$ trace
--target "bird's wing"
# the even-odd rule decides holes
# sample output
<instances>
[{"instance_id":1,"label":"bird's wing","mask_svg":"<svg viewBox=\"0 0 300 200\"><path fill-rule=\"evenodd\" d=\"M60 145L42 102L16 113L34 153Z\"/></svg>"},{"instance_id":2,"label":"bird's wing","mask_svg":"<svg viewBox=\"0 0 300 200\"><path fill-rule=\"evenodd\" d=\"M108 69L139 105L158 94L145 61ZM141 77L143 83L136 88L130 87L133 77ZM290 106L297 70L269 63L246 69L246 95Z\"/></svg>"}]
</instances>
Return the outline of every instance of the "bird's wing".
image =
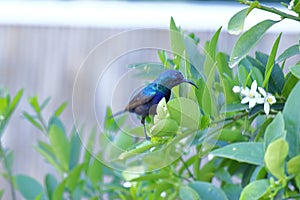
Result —
<instances>
[{"instance_id":1,"label":"bird's wing","mask_svg":"<svg viewBox=\"0 0 300 200\"><path fill-rule=\"evenodd\" d=\"M126 111L130 111L141 105L143 105L149 102L155 97L156 93L155 87L154 89L152 86L153 85L149 85L141 91L132 98L125 109Z\"/></svg>"}]
</instances>

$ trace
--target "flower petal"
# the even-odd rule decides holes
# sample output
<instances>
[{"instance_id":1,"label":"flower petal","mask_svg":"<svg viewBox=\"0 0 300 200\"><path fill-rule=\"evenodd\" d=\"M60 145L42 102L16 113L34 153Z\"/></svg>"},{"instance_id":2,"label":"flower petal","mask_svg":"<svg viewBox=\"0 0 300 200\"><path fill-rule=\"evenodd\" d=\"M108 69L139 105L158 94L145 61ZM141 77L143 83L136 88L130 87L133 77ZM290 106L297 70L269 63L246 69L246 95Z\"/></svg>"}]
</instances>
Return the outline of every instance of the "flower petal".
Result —
<instances>
[{"instance_id":1,"label":"flower petal","mask_svg":"<svg viewBox=\"0 0 300 200\"><path fill-rule=\"evenodd\" d=\"M241 101L241 104L245 104L249 102L250 98L248 96L244 97Z\"/></svg>"},{"instance_id":2,"label":"flower petal","mask_svg":"<svg viewBox=\"0 0 300 200\"><path fill-rule=\"evenodd\" d=\"M267 96L266 92L262 87L258 87L258 89L262 96L263 95L265 98Z\"/></svg>"},{"instance_id":3,"label":"flower petal","mask_svg":"<svg viewBox=\"0 0 300 200\"><path fill-rule=\"evenodd\" d=\"M236 93L240 93L241 91L241 87L239 86L234 86L232 89L233 92Z\"/></svg>"},{"instance_id":4,"label":"flower petal","mask_svg":"<svg viewBox=\"0 0 300 200\"><path fill-rule=\"evenodd\" d=\"M251 85L251 91L256 91L257 89L257 84L256 80L254 80Z\"/></svg>"},{"instance_id":5,"label":"flower petal","mask_svg":"<svg viewBox=\"0 0 300 200\"><path fill-rule=\"evenodd\" d=\"M244 87L246 88L241 88L241 92L240 93L245 96L249 96L250 90L248 87Z\"/></svg>"},{"instance_id":6,"label":"flower petal","mask_svg":"<svg viewBox=\"0 0 300 200\"><path fill-rule=\"evenodd\" d=\"M258 97L257 99L256 97L256 101L258 104L262 104L265 103L265 98Z\"/></svg>"},{"instance_id":7,"label":"flower petal","mask_svg":"<svg viewBox=\"0 0 300 200\"><path fill-rule=\"evenodd\" d=\"M249 108L253 108L256 104L256 99L252 98L250 98L249 101Z\"/></svg>"},{"instance_id":8,"label":"flower petal","mask_svg":"<svg viewBox=\"0 0 300 200\"><path fill-rule=\"evenodd\" d=\"M267 98L267 102L272 105L272 104L276 103L276 100L274 96L270 94L268 94Z\"/></svg>"},{"instance_id":9,"label":"flower petal","mask_svg":"<svg viewBox=\"0 0 300 200\"><path fill-rule=\"evenodd\" d=\"M265 102L264 105L264 110L266 115L268 115L270 111L270 104L267 102Z\"/></svg>"}]
</instances>

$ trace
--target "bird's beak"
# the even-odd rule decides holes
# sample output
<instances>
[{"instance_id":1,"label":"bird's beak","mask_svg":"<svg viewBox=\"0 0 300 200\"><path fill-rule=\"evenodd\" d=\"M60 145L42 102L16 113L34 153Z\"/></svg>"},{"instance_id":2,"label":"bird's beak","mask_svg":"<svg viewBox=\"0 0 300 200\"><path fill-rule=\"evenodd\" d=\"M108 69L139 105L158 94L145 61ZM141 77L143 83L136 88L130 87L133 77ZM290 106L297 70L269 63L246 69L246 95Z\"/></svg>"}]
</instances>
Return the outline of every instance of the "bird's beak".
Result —
<instances>
[{"instance_id":1,"label":"bird's beak","mask_svg":"<svg viewBox=\"0 0 300 200\"><path fill-rule=\"evenodd\" d=\"M189 80L185 79L184 78L184 82L188 83L192 85L198 89L197 85L193 82Z\"/></svg>"}]
</instances>

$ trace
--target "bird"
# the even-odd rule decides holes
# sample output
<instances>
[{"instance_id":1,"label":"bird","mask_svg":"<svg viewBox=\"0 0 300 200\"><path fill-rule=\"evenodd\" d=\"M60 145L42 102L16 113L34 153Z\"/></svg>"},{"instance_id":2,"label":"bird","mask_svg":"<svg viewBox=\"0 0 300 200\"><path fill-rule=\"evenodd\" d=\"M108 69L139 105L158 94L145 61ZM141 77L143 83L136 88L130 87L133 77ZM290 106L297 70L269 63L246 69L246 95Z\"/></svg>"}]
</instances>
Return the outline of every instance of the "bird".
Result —
<instances>
[{"instance_id":1,"label":"bird","mask_svg":"<svg viewBox=\"0 0 300 200\"><path fill-rule=\"evenodd\" d=\"M146 131L145 122L145 118L149 115L156 115L156 108L161 99L165 98L166 102L168 102L170 98L172 88L182 83L188 83L192 85L198 89L197 85L193 82L189 80L185 79L181 72L177 70L165 70L151 83L146 86L131 99L125 108L125 109L119 112L115 113L112 117L119 115L125 112L135 113L141 116L141 123L143 126L146 140L152 139L147 135Z\"/></svg>"}]
</instances>

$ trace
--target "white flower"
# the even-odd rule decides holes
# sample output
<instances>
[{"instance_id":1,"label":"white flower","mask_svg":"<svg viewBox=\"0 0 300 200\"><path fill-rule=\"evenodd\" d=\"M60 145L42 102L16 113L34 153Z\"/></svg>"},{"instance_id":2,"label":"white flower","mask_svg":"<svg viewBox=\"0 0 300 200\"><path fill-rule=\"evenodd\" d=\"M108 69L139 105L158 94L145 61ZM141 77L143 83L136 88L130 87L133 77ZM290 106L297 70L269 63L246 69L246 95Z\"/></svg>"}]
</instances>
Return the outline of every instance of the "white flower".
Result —
<instances>
[{"instance_id":1,"label":"white flower","mask_svg":"<svg viewBox=\"0 0 300 200\"><path fill-rule=\"evenodd\" d=\"M276 100L275 98L271 93L267 93L263 88L259 87L258 88L259 92L262 94L264 98L263 97L264 103L263 101L264 105L264 110L266 115L268 115L270 111L270 105L274 104L275 102L276 104Z\"/></svg>"},{"instance_id":2,"label":"white flower","mask_svg":"<svg viewBox=\"0 0 300 200\"><path fill-rule=\"evenodd\" d=\"M234 86L232 89L233 92L236 93L240 93L242 88L239 86Z\"/></svg>"},{"instance_id":3,"label":"white flower","mask_svg":"<svg viewBox=\"0 0 300 200\"><path fill-rule=\"evenodd\" d=\"M261 96L257 91L257 84L256 80L254 80L251 85L251 89L250 89L247 87L241 89L241 94L244 96L240 103L244 104L249 103L249 108L253 108L256 104L257 103L263 103L263 98L261 98Z\"/></svg>"}]
</instances>

